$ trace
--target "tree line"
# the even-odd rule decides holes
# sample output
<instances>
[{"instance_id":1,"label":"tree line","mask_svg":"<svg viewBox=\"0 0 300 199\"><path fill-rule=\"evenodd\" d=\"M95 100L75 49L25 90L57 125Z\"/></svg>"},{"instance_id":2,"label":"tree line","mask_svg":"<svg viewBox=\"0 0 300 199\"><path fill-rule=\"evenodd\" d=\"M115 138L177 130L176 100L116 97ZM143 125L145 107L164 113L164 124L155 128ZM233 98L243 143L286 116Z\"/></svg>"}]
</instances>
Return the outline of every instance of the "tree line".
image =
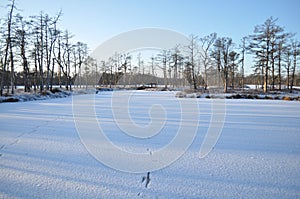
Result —
<instances>
[{"instance_id":1,"label":"tree line","mask_svg":"<svg viewBox=\"0 0 300 199\"><path fill-rule=\"evenodd\" d=\"M298 63L300 51L300 43L295 38L295 34L286 32L283 27L277 25L277 19L270 17L262 24L255 26L252 34L245 36L237 44L229 37L220 37L215 32L203 37L190 35L188 45L179 44L171 49L161 51L146 60L142 58L141 54L134 55L129 53L116 53L107 60L96 60L88 56L88 49L87 44L80 42L74 43L70 42L73 36L68 30L62 30L57 27L62 17L62 11L52 17L42 11L37 15L24 18L16 9L15 0L9 0L7 15L1 20L0 45L0 80L0 94L9 93L14 94L16 85L24 85L24 92L51 90L54 85L65 86L66 89L71 90L73 85L77 84L77 86L98 84L107 86L120 85L135 85L153 83L176 87L189 85L193 89L206 89L213 86L221 88L227 93L229 89L244 88L244 84L256 84L264 91L286 88L292 90L295 84L299 82ZM245 75L246 54L253 56L252 67L253 73ZM16 71L16 67L23 68Z\"/></svg>"},{"instance_id":2,"label":"tree line","mask_svg":"<svg viewBox=\"0 0 300 199\"><path fill-rule=\"evenodd\" d=\"M0 69L1 74L0 91L1 97L4 92L14 94L15 92L16 83L23 85L25 93L32 90L42 92L45 90L51 90L54 85L65 85L67 90L72 89L72 83L80 72L82 66L88 55L88 47L84 42L71 43L72 34L67 30L62 30L58 28L58 24L62 16L61 10L56 16L50 16L42 11L37 15L33 15L25 19L20 13L16 13L17 9L15 4L15 0L10 0L8 6L8 12L5 18L1 19L0 56ZM16 72L16 68L22 66L22 71Z\"/></svg>"},{"instance_id":3,"label":"tree line","mask_svg":"<svg viewBox=\"0 0 300 199\"><path fill-rule=\"evenodd\" d=\"M165 87L172 85L175 87L180 85L184 86L186 82L191 88L196 89L200 87L205 89L209 86L213 86L222 87L226 93L230 89L238 88L243 89L245 84L253 84L258 85L258 89L262 89L265 92L276 89L281 90L284 88L292 90L296 82L300 83L299 66L300 43L295 38L296 34L285 32L283 27L279 26L276 19L270 17L262 24L255 26L252 34L243 37L238 44L234 43L231 37L219 37L216 32L203 37L192 35L189 38L189 44L184 46L179 44L172 49L162 51L154 56L151 57L147 65L147 75L157 76L157 69L162 74ZM115 54L106 61L102 61L101 69L104 76L108 78L115 74L114 79L115 83L111 82L110 85L120 83L119 79L122 77L124 84L130 84L137 79L136 75L139 74L145 76L145 62L140 60L140 53L137 57L137 65L131 65L132 55L126 54ZM245 75L245 60L246 55L252 56L252 74ZM102 82L109 81L103 77ZM144 83L142 79L139 83Z\"/></svg>"}]
</instances>

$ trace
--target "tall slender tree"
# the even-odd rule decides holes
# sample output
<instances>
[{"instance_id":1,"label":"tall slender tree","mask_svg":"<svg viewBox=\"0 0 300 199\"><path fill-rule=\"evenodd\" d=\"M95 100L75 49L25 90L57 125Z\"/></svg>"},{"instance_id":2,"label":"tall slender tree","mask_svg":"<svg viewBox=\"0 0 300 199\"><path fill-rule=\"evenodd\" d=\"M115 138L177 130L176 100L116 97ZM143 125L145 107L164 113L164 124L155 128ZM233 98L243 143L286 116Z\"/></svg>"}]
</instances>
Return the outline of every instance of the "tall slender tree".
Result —
<instances>
[{"instance_id":1,"label":"tall slender tree","mask_svg":"<svg viewBox=\"0 0 300 199\"><path fill-rule=\"evenodd\" d=\"M210 54L211 49L213 46L215 39L216 41L217 35L216 33L212 33L209 35L205 36L202 38L200 38L201 53L200 51L201 62L204 67L204 75L205 89L206 89L208 82L208 76L207 71L211 64L211 59Z\"/></svg>"},{"instance_id":2,"label":"tall slender tree","mask_svg":"<svg viewBox=\"0 0 300 199\"><path fill-rule=\"evenodd\" d=\"M295 40L293 41L292 41L291 45L292 49L293 61L292 73L291 80L290 90L292 91L293 89L295 78L296 71L297 65L297 61L298 57L300 54L300 42L299 42Z\"/></svg>"},{"instance_id":3,"label":"tall slender tree","mask_svg":"<svg viewBox=\"0 0 300 199\"><path fill-rule=\"evenodd\" d=\"M230 53L233 46L233 43L231 38L227 37L217 38L214 44L214 51L212 52L212 56L213 56L216 62L217 66L217 70L221 73L222 73L224 89L224 92L227 93L228 91L228 86L230 67L229 63L230 59L229 54Z\"/></svg>"},{"instance_id":4,"label":"tall slender tree","mask_svg":"<svg viewBox=\"0 0 300 199\"><path fill-rule=\"evenodd\" d=\"M239 58L239 54L237 52L233 51L231 51L228 56L229 56L230 65L229 63L230 77L231 77L230 80L232 89L234 89L235 85L235 82L236 72L238 69L238 63L237 63Z\"/></svg>"},{"instance_id":5,"label":"tall slender tree","mask_svg":"<svg viewBox=\"0 0 300 199\"><path fill-rule=\"evenodd\" d=\"M72 80L71 73L71 60L72 46L70 42L70 39L73 37L67 29L64 33L63 38L63 45L62 49L63 49L62 59L62 63L60 63L61 69L65 77L66 81L65 83L67 91L68 90L72 90L71 81Z\"/></svg>"},{"instance_id":6,"label":"tall slender tree","mask_svg":"<svg viewBox=\"0 0 300 199\"><path fill-rule=\"evenodd\" d=\"M245 68L245 62L246 46L246 41L247 37L243 37L242 39L242 43L240 47L241 49L241 56L242 56L240 61L241 65L241 83L242 89L244 92L244 86L245 88L244 84Z\"/></svg>"},{"instance_id":7,"label":"tall slender tree","mask_svg":"<svg viewBox=\"0 0 300 199\"><path fill-rule=\"evenodd\" d=\"M2 97L3 94L4 84L4 80L6 72L8 61L8 59L10 61L11 77L11 84L12 88L11 93L14 94L14 63L13 48L12 33L13 15L15 7L15 0L10 0L10 3L8 4L9 10L6 23L7 25L7 29L5 37L6 37L6 46L4 51L4 55L3 70L2 75L0 89L0 93Z\"/></svg>"},{"instance_id":8,"label":"tall slender tree","mask_svg":"<svg viewBox=\"0 0 300 199\"><path fill-rule=\"evenodd\" d=\"M17 18L18 28L16 31L16 42L20 52L21 60L23 68L24 90L26 92L30 92L30 87L31 87L30 83L29 74L29 65L26 53L27 51L27 41L29 33L28 26L28 24L19 13L16 17Z\"/></svg>"},{"instance_id":9,"label":"tall slender tree","mask_svg":"<svg viewBox=\"0 0 300 199\"><path fill-rule=\"evenodd\" d=\"M264 63L264 88L264 92L267 92L269 83L270 81L273 89L274 88L275 82L275 66L276 52L278 52L278 46L281 39L287 35L283 33L284 29L276 24L277 20L270 16L263 24L255 26L254 33L253 35L249 36L251 40L250 44L248 46L252 53L256 56L257 62ZM271 68L271 80L269 81L269 71Z\"/></svg>"},{"instance_id":10,"label":"tall slender tree","mask_svg":"<svg viewBox=\"0 0 300 199\"><path fill-rule=\"evenodd\" d=\"M189 69L191 73L191 77L193 89L197 90L197 76L196 78L197 70L197 59L199 55L198 37L194 35L191 35L190 37L190 41L188 46L187 47L188 59L186 65Z\"/></svg>"},{"instance_id":11,"label":"tall slender tree","mask_svg":"<svg viewBox=\"0 0 300 199\"><path fill-rule=\"evenodd\" d=\"M157 56L157 61L161 63L163 65L158 67L161 68L163 72L164 84L165 89L166 89L168 85L167 70L167 64L170 60L171 56L170 58L170 51L164 50L159 54Z\"/></svg>"}]
</instances>

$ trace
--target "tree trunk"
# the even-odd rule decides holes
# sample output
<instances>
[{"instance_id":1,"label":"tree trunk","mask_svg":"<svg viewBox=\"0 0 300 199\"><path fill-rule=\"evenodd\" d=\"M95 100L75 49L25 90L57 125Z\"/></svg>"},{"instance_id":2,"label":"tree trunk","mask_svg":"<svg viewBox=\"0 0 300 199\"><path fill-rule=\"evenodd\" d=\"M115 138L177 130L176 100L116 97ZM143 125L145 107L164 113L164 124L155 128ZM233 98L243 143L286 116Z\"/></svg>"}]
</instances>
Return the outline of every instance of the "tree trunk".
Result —
<instances>
[{"instance_id":1,"label":"tree trunk","mask_svg":"<svg viewBox=\"0 0 300 199\"><path fill-rule=\"evenodd\" d=\"M293 90L295 75L297 64L297 49L294 49L293 58L293 67L291 79L291 84L290 88L291 92Z\"/></svg>"},{"instance_id":2,"label":"tree trunk","mask_svg":"<svg viewBox=\"0 0 300 199\"><path fill-rule=\"evenodd\" d=\"M167 84L168 84L167 80L167 76L166 61L166 57L164 57L163 60L163 69L164 83L165 88L167 88Z\"/></svg>"},{"instance_id":3,"label":"tree trunk","mask_svg":"<svg viewBox=\"0 0 300 199\"><path fill-rule=\"evenodd\" d=\"M41 93L44 89L44 76L43 78L44 74L43 69L44 53L44 51L43 47L44 49L43 32L43 15L41 12L40 21L40 37L39 44L38 48L40 53L38 54L40 55L39 60L39 71L40 87L40 91Z\"/></svg>"},{"instance_id":4,"label":"tree trunk","mask_svg":"<svg viewBox=\"0 0 300 199\"><path fill-rule=\"evenodd\" d=\"M50 80L50 90L54 89L53 88L53 84L54 72L55 62L55 58L53 58L52 61L52 66Z\"/></svg>"},{"instance_id":5,"label":"tree trunk","mask_svg":"<svg viewBox=\"0 0 300 199\"><path fill-rule=\"evenodd\" d=\"M0 92L1 96L3 96L4 84L5 82L4 81L6 73L6 68L8 56L9 44L9 39L7 39L5 51L4 54L5 52L4 59L3 68L1 80L1 85L0 85L1 87L0 90L1 88Z\"/></svg>"},{"instance_id":6,"label":"tree trunk","mask_svg":"<svg viewBox=\"0 0 300 199\"><path fill-rule=\"evenodd\" d=\"M46 90L49 90L50 82L50 72L51 56L51 46L49 50L48 28L49 28L48 25L48 16L47 14L45 20L44 18L45 28L45 45L46 61Z\"/></svg>"},{"instance_id":7,"label":"tree trunk","mask_svg":"<svg viewBox=\"0 0 300 199\"><path fill-rule=\"evenodd\" d=\"M275 46L274 42L272 42L271 47L272 47L270 55L271 61L271 67L272 77L272 81L271 86L272 84L272 90L276 89L275 88L275 63L274 50L274 46Z\"/></svg>"},{"instance_id":8,"label":"tree trunk","mask_svg":"<svg viewBox=\"0 0 300 199\"><path fill-rule=\"evenodd\" d=\"M281 90L282 79L281 74L281 55L282 47L282 43L279 44L278 53L278 78L279 90Z\"/></svg>"},{"instance_id":9,"label":"tree trunk","mask_svg":"<svg viewBox=\"0 0 300 199\"><path fill-rule=\"evenodd\" d=\"M10 50L11 67L12 71L14 70L13 61L12 43L11 36L11 27L13 14L14 8L15 4L14 6L15 1L13 0L12 1L12 3L10 7L11 8L8 17L7 28L7 35L6 46L5 51L3 68L1 82L0 89L0 93L1 97L3 95L4 83L5 83L4 80L6 73L6 69L8 57L8 51ZM13 83L14 79L13 76L11 80L12 86L12 87L14 87ZM14 74L14 72L10 73L13 74ZM13 94L13 90L12 91Z\"/></svg>"},{"instance_id":10,"label":"tree trunk","mask_svg":"<svg viewBox=\"0 0 300 199\"><path fill-rule=\"evenodd\" d=\"M263 68L265 69L264 74L264 93L267 93L268 89L268 66L267 68L268 64L268 61L266 61L266 66Z\"/></svg>"},{"instance_id":11,"label":"tree trunk","mask_svg":"<svg viewBox=\"0 0 300 199\"><path fill-rule=\"evenodd\" d=\"M227 93L228 91L228 76L227 65L226 68L224 66L224 93Z\"/></svg>"},{"instance_id":12,"label":"tree trunk","mask_svg":"<svg viewBox=\"0 0 300 199\"><path fill-rule=\"evenodd\" d=\"M290 89L289 85L290 87L290 64L291 66L290 58L290 54L288 51L287 58L287 69L286 67L287 71L287 76L286 85L287 89Z\"/></svg>"},{"instance_id":13,"label":"tree trunk","mask_svg":"<svg viewBox=\"0 0 300 199\"><path fill-rule=\"evenodd\" d=\"M15 74L14 69L14 59L12 46L12 42L10 42L10 61L11 65L10 63L11 69L11 94L12 94L16 93L14 92L15 88L15 76L14 72Z\"/></svg>"},{"instance_id":14,"label":"tree trunk","mask_svg":"<svg viewBox=\"0 0 300 199\"><path fill-rule=\"evenodd\" d=\"M241 73L242 77L241 82L242 89L244 92L244 68L245 54L245 38L243 38L242 43L243 47L242 45L242 60Z\"/></svg>"},{"instance_id":15,"label":"tree trunk","mask_svg":"<svg viewBox=\"0 0 300 199\"><path fill-rule=\"evenodd\" d=\"M23 61L23 65L24 81L24 91L26 92L30 92L30 88L29 79L29 70L28 63L25 52L25 41L23 37L22 41L23 39L21 46L21 54Z\"/></svg>"},{"instance_id":16,"label":"tree trunk","mask_svg":"<svg viewBox=\"0 0 300 199\"><path fill-rule=\"evenodd\" d=\"M267 41L266 57L265 66L264 81L264 93L267 93L268 91L268 71L269 67L268 69L269 61L269 45L270 41L268 40Z\"/></svg>"},{"instance_id":17,"label":"tree trunk","mask_svg":"<svg viewBox=\"0 0 300 199\"><path fill-rule=\"evenodd\" d=\"M37 86L38 72L38 62L37 58L38 60L37 55L37 49L35 49L34 56L34 63L35 67L34 78L34 90L35 94L37 90Z\"/></svg>"}]
</instances>

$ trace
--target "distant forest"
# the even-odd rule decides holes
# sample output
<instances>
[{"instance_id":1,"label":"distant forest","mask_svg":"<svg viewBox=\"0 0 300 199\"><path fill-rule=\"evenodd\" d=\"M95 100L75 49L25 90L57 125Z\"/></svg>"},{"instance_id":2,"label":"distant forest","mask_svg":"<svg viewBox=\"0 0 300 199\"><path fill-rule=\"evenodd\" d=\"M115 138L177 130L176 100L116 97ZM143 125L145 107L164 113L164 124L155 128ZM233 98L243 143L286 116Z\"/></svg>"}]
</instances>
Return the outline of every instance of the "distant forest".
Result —
<instances>
[{"instance_id":1,"label":"distant forest","mask_svg":"<svg viewBox=\"0 0 300 199\"><path fill-rule=\"evenodd\" d=\"M271 90L293 90L294 86L300 85L299 61L300 43L295 38L296 33L286 32L283 27L277 24L277 19L272 17L268 18L261 24L255 26L252 33L242 37L240 41L234 41L229 37L222 37L215 32L203 37L193 35L189 36L189 45L183 46L179 44L172 49L164 50L147 60L143 60L139 54L136 58L138 63L133 63L133 55L129 53L122 54L116 53L107 60L96 60L89 56L88 45L80 41L72 43L73 34L67 30L58 29L58 24L62 19L62 12L58 12L56 16L50 16L42 11L38 14L25 18L19 13L14 0L9 0L5 17L1 19L0 40L0 95L14 94L17 86L22 86L25 92L42 92L46 90L52 90L55 85L70 90L75 86L80 87L84 85L103 86L135 86L153 83L167 87L174 87L189 86L193 89L206 89L212 86L220 86L226 93L230 89L243 89L246 84L254 84L265 93ZM251 65L251 74L245 75L245 58L248 53L253 57Z\"/></svg>"}]
</instances>

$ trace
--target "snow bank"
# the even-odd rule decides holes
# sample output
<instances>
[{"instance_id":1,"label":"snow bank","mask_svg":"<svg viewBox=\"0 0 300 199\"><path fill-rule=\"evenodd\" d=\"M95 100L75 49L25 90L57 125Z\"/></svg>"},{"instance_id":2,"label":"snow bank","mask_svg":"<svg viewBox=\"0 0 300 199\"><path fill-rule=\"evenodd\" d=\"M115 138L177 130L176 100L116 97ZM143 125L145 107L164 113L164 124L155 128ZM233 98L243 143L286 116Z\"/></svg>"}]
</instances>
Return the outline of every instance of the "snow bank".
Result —
<instances>
[{"instance_id":1,"label":"snow bank","mask_svg":"<svg viewBox=\"0 0 300 199\"><path fill-rule=\"evenodd\" d=\"M179 91L181 92L177 92L175 96L178 98L206 98L210 99L210 98L214 99L217 98L236 99L249 99L268 100L277 100L296 101L300 101L300 96L298 92L292 93L280 92L282 93L275 93L261 94L263 93L256 94L251 92L247 93L243 92L239 93L209 93L209 91L205 92L193 92Z\"/></svg>"},{"instance_id":2,"label":"snow bank","mask_svg":"<svg viewBox=\"0 0 300 199\"><path fill-rule=\"evenodd\" d=\"M96 91L96 89L76 89L72 91L69 91L57 88L55 88L51 91L44 91L41 93L25 93L8 96L0 96L0 103L3 102L21 102L30 101L43 100L59 98L64 98L73 95L84 94L88 94L95 93Z\"/></svg>"}]
</instances>

